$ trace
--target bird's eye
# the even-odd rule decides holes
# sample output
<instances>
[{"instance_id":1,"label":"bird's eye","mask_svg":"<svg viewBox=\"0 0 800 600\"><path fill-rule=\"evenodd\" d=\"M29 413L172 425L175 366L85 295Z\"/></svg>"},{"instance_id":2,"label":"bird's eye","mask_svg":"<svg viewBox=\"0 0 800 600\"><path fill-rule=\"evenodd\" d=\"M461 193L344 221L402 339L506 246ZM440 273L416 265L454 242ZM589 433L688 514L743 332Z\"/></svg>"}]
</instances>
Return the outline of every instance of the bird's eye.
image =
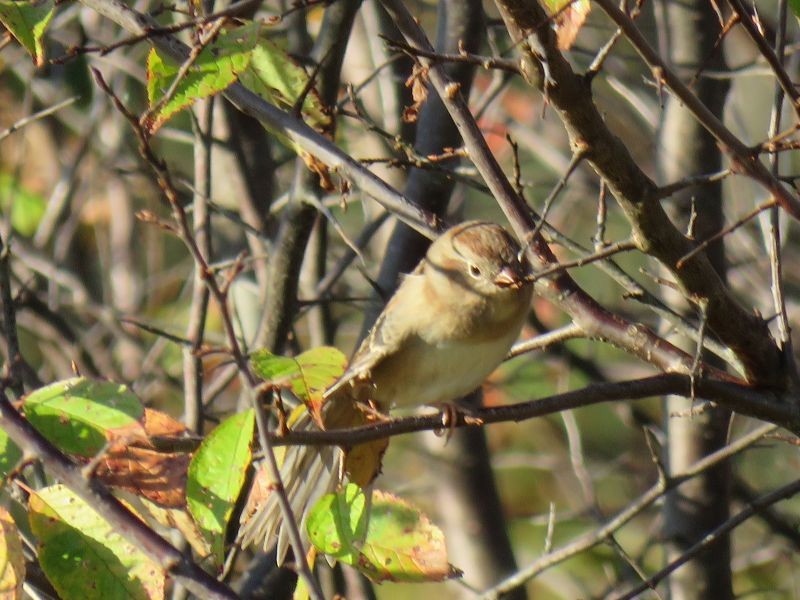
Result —
<instances>
[{"instance_id":1,"label":"bird's eye","mask_svg":"<svg viewBox=\"0 0 800 600\"><path fill-rule=\"evenodd\" d=\"M473 264L469 264L469 272L471 276L475 278L479 278L481 276L481 272L480 268Z\"/></svg>"}]
</instances>

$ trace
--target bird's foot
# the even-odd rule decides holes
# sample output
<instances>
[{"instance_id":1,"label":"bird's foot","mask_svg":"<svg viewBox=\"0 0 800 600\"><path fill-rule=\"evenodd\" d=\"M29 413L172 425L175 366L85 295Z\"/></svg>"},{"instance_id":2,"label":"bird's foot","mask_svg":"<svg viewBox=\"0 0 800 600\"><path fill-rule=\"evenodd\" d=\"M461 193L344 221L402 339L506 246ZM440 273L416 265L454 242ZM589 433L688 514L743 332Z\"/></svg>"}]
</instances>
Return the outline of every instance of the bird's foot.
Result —
<instances>
[{"instance_id":1,"label":"bird's foot","mask_svg":"<svg viewBox=\"0 0 800 600\"><path fill-rule=\"evenodd\" d=\"M442 403L440 406L440 411L442 422L442 427L434 430L434 433L438 436L445 436L445 443L449 442L456 428L461 424L469 426L477 426L483 424L483 420L477 417L472 416L465 408L452 403Z\"/></svg>"}]
</instances>

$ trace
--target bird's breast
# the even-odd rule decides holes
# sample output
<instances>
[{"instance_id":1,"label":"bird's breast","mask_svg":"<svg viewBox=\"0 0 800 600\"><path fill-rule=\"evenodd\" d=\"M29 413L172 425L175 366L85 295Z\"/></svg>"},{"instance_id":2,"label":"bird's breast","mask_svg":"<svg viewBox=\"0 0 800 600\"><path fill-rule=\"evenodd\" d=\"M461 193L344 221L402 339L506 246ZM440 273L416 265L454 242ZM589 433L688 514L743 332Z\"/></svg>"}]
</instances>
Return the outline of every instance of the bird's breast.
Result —
<instances>
[{"instance_id":1,"label":"bird's breast","mask_svg":"<svg viewBox=\"0 0 800 600\"><path fill-rule=\"evenodd\" d=\"M478 340L455 340L431 342L420 336L415 336L405 344L403 349L380 363L371 373L374 399L383 407L428 405L453 401L475 390L504 358L519 333L517 329L504 336L495 336L490 339Z\"/></svg>"}]
</instances>

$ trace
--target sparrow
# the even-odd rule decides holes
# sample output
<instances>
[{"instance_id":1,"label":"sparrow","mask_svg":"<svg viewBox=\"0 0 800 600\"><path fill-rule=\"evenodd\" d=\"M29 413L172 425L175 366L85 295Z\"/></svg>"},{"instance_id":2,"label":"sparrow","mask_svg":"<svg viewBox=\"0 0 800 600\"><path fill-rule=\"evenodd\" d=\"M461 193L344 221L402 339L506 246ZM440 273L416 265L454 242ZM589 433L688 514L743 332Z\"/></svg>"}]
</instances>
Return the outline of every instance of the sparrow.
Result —
<instances>
[{"instance_id":1,"label":"sparrow","mask_svg":"<svg viewBox=\"0 0 800 600\"><path fill-rule=\"evenodd\" d=\"M450 228L433 242L415 270L406 276L355 353L346 371L324 394L322 425L326 428L351 425L359 411L355 406L369 403L384 412L396 407L448 404L477 389L506 356L520 332L530 307L533 289L532 278L519 244L504 227L490 222L469 221ZM388 439L347 448L296 446L286 448L281 469L281 478L295 515L300 517L302 532L307 511L318 499L341 483L340 472L363 487L377 476ZM282 532L280 508L272 493L260 505L243 510L240 540L243 547L258 541L266 550L278 536L278 562L282 562L288 548L288 536ZM292 428L311 428L317 425L307 411Z\"/></svg>"}]
</instances>

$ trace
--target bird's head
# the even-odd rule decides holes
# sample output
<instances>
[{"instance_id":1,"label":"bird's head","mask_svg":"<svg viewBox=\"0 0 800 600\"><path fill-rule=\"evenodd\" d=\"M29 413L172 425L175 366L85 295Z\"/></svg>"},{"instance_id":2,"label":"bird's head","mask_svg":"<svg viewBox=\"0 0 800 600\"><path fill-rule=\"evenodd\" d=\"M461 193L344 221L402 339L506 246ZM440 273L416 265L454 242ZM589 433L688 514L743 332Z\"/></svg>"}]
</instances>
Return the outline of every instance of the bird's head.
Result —
<instances>
[{"instance_id":1,"label":"bird's head","mask_svg":"<svg viewBox=\"0 0 800 600\"><path fill-rule=\"evenodd\" d=\"M519 244L504 228L497 224L478 221L469 221L456 226L447 231L432 244L426 256L428 265L446 276L451 282L464 287L466 291L473 291L485 296L504 295L526 287L530 282L530 269L521 254Z\"/></svg>"}]
</instances>

